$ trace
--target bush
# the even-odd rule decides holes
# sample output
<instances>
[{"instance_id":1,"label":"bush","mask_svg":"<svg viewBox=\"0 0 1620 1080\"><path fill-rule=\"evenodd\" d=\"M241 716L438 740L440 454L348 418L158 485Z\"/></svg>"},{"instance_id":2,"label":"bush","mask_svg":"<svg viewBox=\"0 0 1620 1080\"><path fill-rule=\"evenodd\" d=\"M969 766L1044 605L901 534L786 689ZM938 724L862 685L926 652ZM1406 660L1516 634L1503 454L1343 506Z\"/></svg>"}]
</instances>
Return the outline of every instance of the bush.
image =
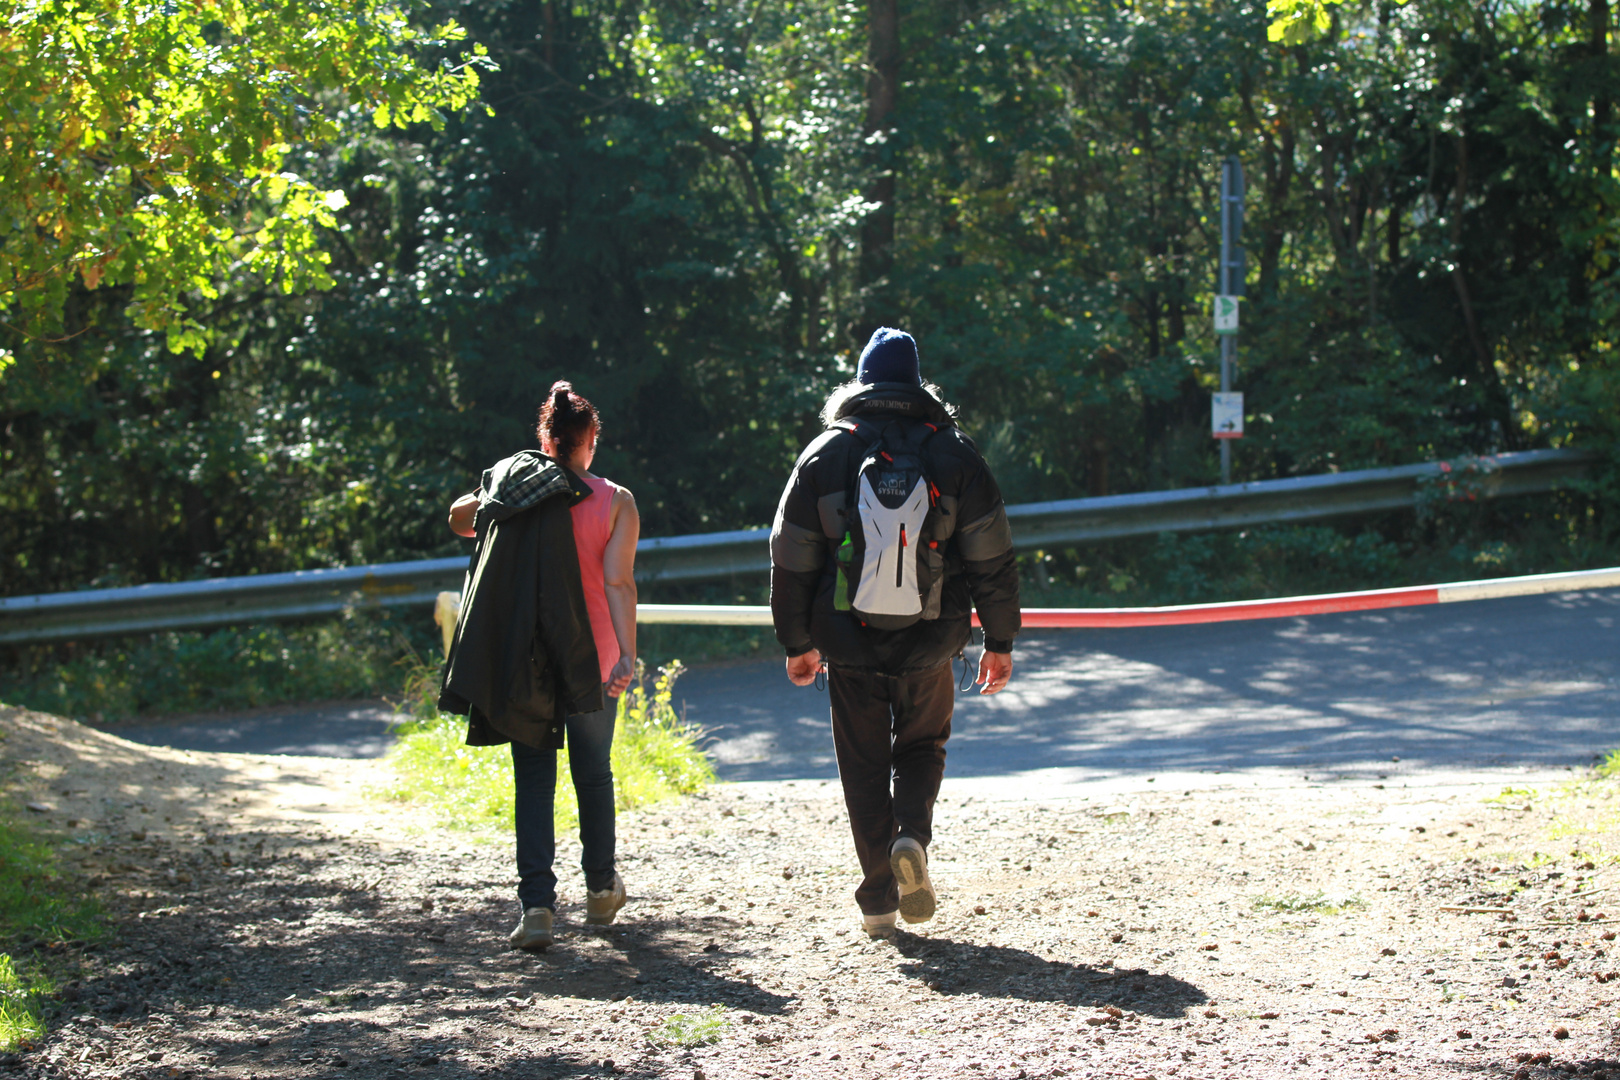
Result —
<instances>
[{"instance_id":1,"label":"bush","mask_svg":"<svg viewBox=\"0 0 1620 1080\"><path fill-rule=\"evenodd\" d=\"M513 782L509 747L473 747L465 745L466 719L439 712L435 704L439 675L437 666L420 665L413 675L407 702L416 718L406 726L388 758L398 778L384 793L388 798L431 806L450 825L475 829L509 827L513 817ZM645 666L638 661L636 681L619 699L612 757L617 805L621 810L700 790L714 781L713 767L699 745L703 731L676 714L672 704L673 687L683 668L678 660L659 670L650 696L645 687ZM559 831L578 827L577 807L570 782L566 782L567 750L558 751L559 773L555 812Z\"/></svg>"},{"instance_id":2,"label":"bush","mask_svg":"<svg viewBox=\"0 0 1620 1080\"><path fill-rule=\"evenodd\" d=\"M284 702L376 696L399 690L405 679L404 662L416 653L401 626L410 626L424 636L432 630L415 611L406 618L384 611L352 614L329 622L299 625L255 625L207 631L179 631L19 650L0 675L0 701L58 715L107 721L152 714L241 709Z\"/></svg>"}]
</instances>

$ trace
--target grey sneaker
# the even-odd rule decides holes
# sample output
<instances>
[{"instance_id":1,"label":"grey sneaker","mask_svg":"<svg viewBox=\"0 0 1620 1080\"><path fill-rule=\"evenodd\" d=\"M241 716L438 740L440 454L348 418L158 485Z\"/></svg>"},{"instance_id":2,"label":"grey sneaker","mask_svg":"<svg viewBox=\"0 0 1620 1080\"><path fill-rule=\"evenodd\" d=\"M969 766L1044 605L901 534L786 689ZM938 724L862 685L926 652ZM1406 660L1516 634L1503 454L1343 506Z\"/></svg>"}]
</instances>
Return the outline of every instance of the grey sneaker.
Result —
<instances>
[{"instance_id":1,"label":"grey sneaker","mask_svg":"<svg viewBox=\"0 0 1620 1080\"><path fill-rule=\"evenodd\" d=\"M936 896L928 874L926 854L922 846L910 837L899 837L891 845L891 866L899 891L899 914L909 923L925 922L932 918L936 909Z\"/></svg>"},{"instance_id":2,"label":"grey sneaker","mask_svg":"<svg viewBox=\"0 0 1620 1080\"><path fill-rule=\"evenodd\" d=\"M862 919L863 928L870 939L886 939L893 938L897 932L897 912L890 912L885 914L877 915L863 914Z\"/></svg>"},{"instance_id":3,"label":"grey sneaker","mask_svg":"<svg viewBox=\"0 0 1620 1080\"><path fill-rule=\"evenodd\" d=\"M587 892L585 922L592 925L608 925L613 923L617 913L626 903L627 895L624 883L621 876L615 872L612 888Z\"/></svg>"},{"instance_id":4,"label":"grey sneaker","mask_svg":"<svg viewBox=\"0 0 1620 1080\"><path fill-rule=\"evenodd\" d=\"M521 920L509 937L511 948L532 951L542 951L554 943L553 926L554 912L548 907L532 907L524 910Z\"/></svg>"}]
</instances>

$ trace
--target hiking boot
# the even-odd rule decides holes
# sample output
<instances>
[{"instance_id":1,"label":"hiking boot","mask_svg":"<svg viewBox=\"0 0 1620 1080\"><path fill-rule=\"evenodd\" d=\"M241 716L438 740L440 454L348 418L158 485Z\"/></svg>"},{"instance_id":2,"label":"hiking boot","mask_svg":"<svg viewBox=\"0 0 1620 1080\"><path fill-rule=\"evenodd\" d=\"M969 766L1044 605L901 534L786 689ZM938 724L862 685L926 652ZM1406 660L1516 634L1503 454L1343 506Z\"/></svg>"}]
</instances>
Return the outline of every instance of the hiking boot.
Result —
<instances>
[{"instance_id":1,"label":"hiking boot","mask_svg":"<svg viewBox=\"0 0 1620 1080\"><path fill-rule=\"evenodd\" d=\"M585 922L592 925L608 925L613 923L617 913L627 902L627 893L621 876L615 872L612 886L607 889L587 892Z\"/></svg>"},{"instance_id":2,"label":"hiking boot","mask_svg":"<svg viewBox=\"0 0 1620 1080\"><path fill-rule=\"evenodd\" d=\"M865 931L869 938L878 939L891 939L897 934L897 912L890 912L885 914L877 915L863 914L862 921Z\"/></svg>"},{"instance_id":3,"label":"hiking boot","mask_svg":"<svg viewBox=\"0 0 1620 1080\"><path fill-rule=\"evenodd\" d=\"M924 923L933 917L936 907L936 896L928 874L926 854L921 844L912 838L901 836L891 845L891 868L899 890L899 914L909 923Z\"/></svg>"},{"instance_id":4,"label":"hiking boot","mask_svg":"<svg viewBox=\"0 0 1620 1080\"><path fill-rule=\"evenodd\" d=\"M553 926L554 912L548 907L531 907L525 909L519 923L509 937L511 948L530 951L542 951L554 943Z\"/></svg>"}]
</instances>

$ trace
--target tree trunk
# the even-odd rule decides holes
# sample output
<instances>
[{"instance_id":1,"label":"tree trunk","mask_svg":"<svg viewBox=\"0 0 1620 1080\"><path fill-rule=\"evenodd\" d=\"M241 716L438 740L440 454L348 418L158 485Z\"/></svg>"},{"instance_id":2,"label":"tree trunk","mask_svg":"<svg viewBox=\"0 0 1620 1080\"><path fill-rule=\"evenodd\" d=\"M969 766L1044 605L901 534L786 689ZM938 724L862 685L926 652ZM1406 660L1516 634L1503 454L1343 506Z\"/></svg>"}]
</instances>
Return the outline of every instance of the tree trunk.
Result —
<instances>
[{"instance_id":1,"label":"tree trunk","mask_svg":"<svg viewBox=\"0 0 1620 1080\"><path fill-rule=\"evenodd\" d=\"M1606 178L1610 175L1613 146L1613 102L1608 93L1608 78L1607 63L1602 63L1597 84L1602 89L1593 97L1593 137L1595 166L1599 177ZM1608 42L1611 18L1608 0L1591 0L1589 8L1590 50L1594 59L1606 61L1609 49Z\"/></svg>"},{"instance_id":2,"label":"tree trunk","mask_svg":"<svg viewBox=\"0 0 1620 1080\"><path fill-rule=\"evenodd\" d=\"M893 269L895 232L895 194L894 116L897 100L901 56L899 30L899 0L868 0L869 11L865 121L863 125L869 181L865 197L874 207L862 222L860 234L860 286L868 289L881 283ZM862 325L856 328L857 343L862 345L873 329L884 321L882 313L869 303Z\"/></svg>"},{"instance_id":3,"label":"tree trunk","mask_svg":"<svg viewBox=\"0 0 1620 1080\"><path fill-rule=\"evenodd\" d=\"M1269 297L1276 292L1281 255L1286 239L1284 211L1294 176L1295 140L1293 125L1287 118L1280 119L1275 129L1263 122L1253 104L1252 90L1245 81L1242 100L1251 131L1259 140L1264 197L1264 215L1260 229L1262 237L1257 292L1259 298Z\"/></svg>"},{"instance_id":4,"label":"tree trunk","mask_svg":"<svg viewBox=\"0 0 1620 1080\"><path fill-rule=\"evenodd\" d=\"M1093 428L1088 439L1086 459L1086 475L1088 495L1092 497L1103 497L1109 493L1109 476L1108 472L1110 448L1106 433L1101 429L1099 416L1097 426Z\"/></svg>"},{"instance_id":5,"label":"tree trunk","mask_svg":"<svg viewBox=\"0 0 1620 1080\"><path fill-rule=\"evenodd\" d=\"M214 509L204 490L194 483L184 482L181 488L181 509L185 523L189 557L194 567L199 564L204 556L218 551L220 544L214 521Z\"/></svg>"},{"instance_id":6,"label":"tree trunk","mask_svg":"<svg viewBox=\"0 0 1620 1080\"><path fill-rule=\"evenodd\" d=\"M555 65L554 43L556 32L555 6L553 0L546 0L543 7L543 56L546 67L554 73Z\"/></svg>"},{"instance_id":7,"label":"tree trunk","mask_svg":"<svg viewBox=\"0 0 1620 1080\"><path fill-rule=\"evenodd\" d=\"M1465 212L1469 163L1467 137L1460 134L1455 137L1456 157L1456 175L1452 204L1449 210L1453 284L1458 297L1466 335L1476 360L1478 373L1485 392L1486 402L1501 430L1501 436L1510 449L1518 442L1512 419L1511 399L1498 374L1489 348L1480 329L1463 265L1462 250L1462 216Z\"/></svg>"},{"instance_id":8,"label":"tree trunk","mask_svg":"<svg viewBox=\"0 0 1620 1080\"><path fill-rule=\"evenodd\" d=\"M1455 290L1458 296L1467 338L1473 350L1482 378L1494 379L1495 374L1489 351L1480 332L1461 260L1461 239L1462 216L1465 210L1468 175L1468 152L1466 136L1458 135L1455 142L1457 156L1454 193L1450 210L1450 236L1452 243L1452 276Z\"/></svg>"}]
</instances>

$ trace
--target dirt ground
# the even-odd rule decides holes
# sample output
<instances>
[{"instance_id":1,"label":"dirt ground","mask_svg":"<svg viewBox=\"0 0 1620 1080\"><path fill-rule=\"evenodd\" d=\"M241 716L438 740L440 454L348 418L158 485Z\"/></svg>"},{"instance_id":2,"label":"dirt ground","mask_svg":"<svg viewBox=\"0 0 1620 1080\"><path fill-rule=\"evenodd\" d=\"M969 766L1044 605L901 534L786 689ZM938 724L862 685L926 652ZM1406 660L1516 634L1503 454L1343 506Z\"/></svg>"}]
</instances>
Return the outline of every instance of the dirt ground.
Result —
<instances>
[{"instance_id":1,"label":"dirt ground","mask_svg":"<svg viewBox=\"0 0 1620 1080\"><path fill-rule=\"evenodd\" d=\"M1025 785L945 784L931 863L942 901L937 919L891 941L867 941L849 896L857 880L836 783L737 785L620 816L621 865L633 898L615 927L583 929L579 872L564 873L560 942L546 954L512 953L504 940L516 917L509 841L456 832L371 795L381 763L178 752L143 747L59 719L0 709L8 797L71 838L73 872L108 905L116 938L87 950L44 1044L0 1062L0 1072L31 1078L407 1078L628 1076L712 1080L749 1077L953 1077L1620 1076L1620 952L1606 904L1620 914L1619 783L1579 780L1504 793L1501 780L1425 784L1421 777L1319 779L1266 787L1245 779L1193 790L1142 781L1136 790L1044 801Z\"/></svg>"}]
</instances>

